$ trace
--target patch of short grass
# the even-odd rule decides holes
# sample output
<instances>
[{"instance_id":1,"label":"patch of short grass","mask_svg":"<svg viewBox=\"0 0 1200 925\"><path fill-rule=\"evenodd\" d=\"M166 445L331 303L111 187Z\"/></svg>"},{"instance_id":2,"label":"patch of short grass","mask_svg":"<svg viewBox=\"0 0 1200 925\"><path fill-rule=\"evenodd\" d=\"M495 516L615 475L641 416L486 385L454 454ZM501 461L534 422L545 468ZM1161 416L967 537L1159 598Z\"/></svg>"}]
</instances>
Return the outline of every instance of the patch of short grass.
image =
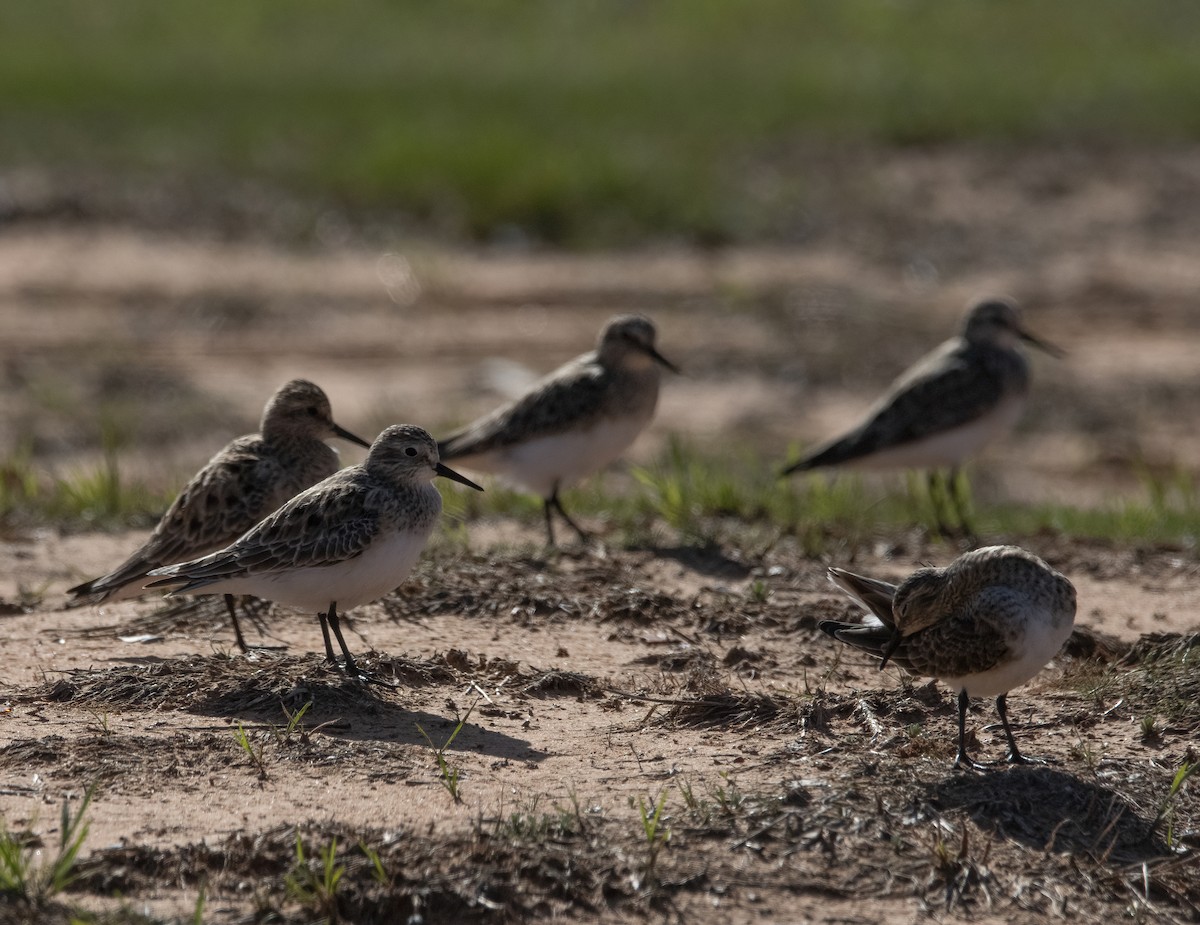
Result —
<instances>
[{"instance_id":1,"label":"patch of short grass","mask_svg":"<svg viewBox=\"0 0 1200 925\"><path fill-rule=\"evenodd\" d=\"M1200 731L1200 635L1165 634L1161 636L1144 636L1119 663L1084 671L1074 684L1103 703L1122 702L1135 716L1153 718L1155 730L1161 725L1178 730Z\"/></svg>"},{"instance_id":2,"label":"patch of short grass","mask_svg":"<svg viewBox=\"0 0 1200 925\"><path fill-rule=\"evenodd\" d=\"M732 455L714 453L676 436L661 455L645 466L631 467L625 477L612 473L598 475L561 495L568 510L600 523L604 539L631 547L668 543L690 545L732 544L744 549L766 548L784 537L792 537L807 555L819 555L833 548L855 547L915 529L933 530L933 512L921 479L869 478L843 473L815 473L778 478L780 459L766 458L750 448ZM1087 509L1055 504L1024 506L1007 503L974 503L973 525L983 538L1028 536L1051 532L1073 537L1139 544L1170 544L1194 548L1200 528L1200 510L1194 493L1177 486L1128 498L1114 498L1104 507ZM447 510L456 528L469 535L472 520L494 516L515 517L531 525L542 520L542 500L491 481L485 493L447 492Z\"/></svg>"},{"instance_id":3,"label":"patch of short grass","mask_svg":"<svg viewBox=\"0 0 1200 925\"><path fill-rule=\"evenodd\" d=\"M605 536L623 545L633 547L665 542L701 546L733 541L748 547L771 545L783 535L796 536L811 555L821 552L830 541L860 543L872 538L879 525L919 524L923 514L906 494L870 493L858 477L816 475L780 480L777 461L768 460L749 450L732 459L700 450L683 438L674 437L663 454L646 466L634 466L621 473L600 473L562 495L567 510L602 522ZM446 511L455 527L482 517L515 517L531 524L544 518L542 499L528 493L514 491L491 479L484 493L447 492Z\"/></svg>"},{"instance_id":4,"label":"patch of short grass","mask_svg":"<svg viewBox=\"0 0 1200 925\"><path fill-rule=\"evenodd\" d=\"M1195 547L1200 536L1200 508L1175 507L1163 508L1139 498L1115 498L1103 507L1087 508L1050 504L1023 506L1008 504L980 507L977 520L977 529L985 536L995 534L1020 536L1051 532L1071 537L1096 539L1137 544L1154 544L1173 545L1190 549Z\"/></svg>"},{"instance_id":5,"label":"patch of short grass","mask_svg":"<svg viewBox=\"0 0 1200 925\"><path fill-rule=\"evenodd\" d=\"M648 4L562 3L550 0L522 3L398 4L361 0L333 5L307 0L165 6L148 0L99 5L83 0L50 0L0 7L0 162L259 178L357 203L403 208L420 222L454 235L489 238L515 229L544 241L627 243L632 236L677 235L722 239L769 235L802 207L820 180L788 169L788 153L809 144L856 141L908 144L961 140L1191 140L1200 134L1200 9L1170 0L1109 2L910 3L677 0Z\"/></svg>"},{"instance_id":6,"label":"patch of short grass","mask_svg":"<svg viewBox=\"0 0 1200 925\"><path fill-rule=\"evenodd\" d=\"M40 839L30 833L14 833L5 828L0 831L0 898L21 904L35 917L55 900L77 878L76 864L80 850L87 836L89 825L84 819L94 793L94 787L89 787L73 812L69 801L64 798L61 810L57 851L42 853Z\"/></svg>"},{"instance_id":7,"label":"patch of short grass","mask_svg":"<svg viewBox=\"0 0 1200 925\"><path fill-rule=\"evenodd\" d=\"M697 546L732 543L746 549L767 548L785 536L793 538L807 555L819 555L834 547L855 547L911 529L933 529L933 513L921 479L868 478L846 473L821 472L778 478L779 461L749 449L723 455L674 436L663 453L646 465L598 475L563 493L566 509L600 523L599 532L609 541L629 547L674 543ZM122 475L120 442L106 441L102 462L60 476L39 468L28 447L19 447L0 461L0 524L45 523L63 526L146 526L158 518L175 496ZM1140 544L1167 544L1194 549L1200 536L1200 498L1188 477L1176 475L1167 482L1150 483L1136 496L1112 499L1103 507L1085 508L1054 504L974 503L973 523L980 536L1020 537L1050 532L1072 537ZM472 521L490 517L512 517L531 525L544 519L542 499L489 479L484 492L444 491L444 528L436 543L466 548Z\"/></svg>"},{"instance_id":8,"label":"patch of short grass","mask_svg":"<svg viewBox=\"0 0 1200 925\"><path fill-rule=\"evenodd\" d=\"M306 857L301 833L297 831L295 837L295 863L284 879L288 897L309 912L323 917L326 922L340 922L339 905L339 886L346 871L345 865L338 860L336 835L312 859ZM377 853L368 857L377 878L382 864Z\"/></svg>"},{"instance_id":9,"label":"patch of short grass","mask_svg":"<svg viewBox=\"0 0 1200 925\"><path fill-rule=\"evenodd\" d=\"M139 481L127 479L122 475L118 449L107 446L102 463L92 468L81 468L60 477L38 467L27 448L20 448L0 461L0 524L49 523L62 526L144 526L156 520L169 504L173 496L152 489Z\"/></svg>"},{"instance_id":10,"label":"patch of short grass","mask_svg":"<svg viewBox=\"0 0 1200 925\"><path fill-rule=\"evenodd\" d=\"M548 810L544 807L542 794L535 794L531 799L511 810L499 812L495 817L486 819L480 817L477 824L477 830L480 835L513 842L536 844L550 839L561 840L572 837L586 830L585 818L577 800L572 793L570 807L554 803Z\"/></svg>"}]
</instances>

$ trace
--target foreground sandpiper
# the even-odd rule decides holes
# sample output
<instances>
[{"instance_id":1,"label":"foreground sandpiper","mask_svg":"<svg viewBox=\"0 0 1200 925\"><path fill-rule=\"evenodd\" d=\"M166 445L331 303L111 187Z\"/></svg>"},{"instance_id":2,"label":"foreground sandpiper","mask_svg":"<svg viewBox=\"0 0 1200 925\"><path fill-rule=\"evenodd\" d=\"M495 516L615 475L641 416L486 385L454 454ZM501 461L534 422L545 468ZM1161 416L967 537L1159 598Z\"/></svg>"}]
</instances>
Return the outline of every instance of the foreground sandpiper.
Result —
<instances>
[{"instance_id":1,"label":"foreground sandpiper","mask_svg":"<svg viewBox=\"0 0 1200 925\"><path fill-rule=\"evenodd\" d=\"M152 570L200 556L227 545L299 492L333 474L338 468L338 453L322 441L336 436L367 448L371 445L333 422L329 400L323 390L309 381L295 378L278 389L266 405L258 433L235 438L194 475L158 523L149 539L112 572L67 590L78 603L98 603L142 595L146 577ZM239 650L248 651L234 607L233 595L225 596Z\"/></svg>"},{"instance_id":2,"label":"foreground sandpiper","mask_svg":"<svg viewBox=\"0 0 1200 925\"><path fill-rule=\"evenodd\" d=\"M337 663L328 632L331 627L342 651L346 676L358 678L358 669L340 630L339 612L373 601L395 589L410 572L443 510L441 497L431 480L442 475L481 491L481 487L440 463L435 440L422 428L411 425L392 425L379 434L362 465L347 467L298 495L229 546L200 559L151 571L150 588L173 586L172 593L210 593L249 594L318 615L328 661Z\"/></svg>"},{"instance_id":3,"label":"foreground sandpiper","mask_svg":"<svg viewBox=\"0 0 1200 925\"><path fill-rule=\"evenodd\" d=\"M822 621L818 627L832 637L881 658L880 669L890 661L915 674L937 678L958 693L958 750L954 767L982 768L965 753L965 721L969 697L996 697L996 706L1007 739L1009 763L1025 763L1008 722L1005 697L1010 690L1032 679L1059 651L1072 632L1076 608L1076 592L1070 581L1035 555L1015 546L992 546L968 552L944 568L920 568L898 586L835 568L829 570L830 579L871 611L872 617L864 624Z\"/></svg>"},{"instance_id":4,"label":"foreground sandpiper","mask_svg":"<svg viewBox=\"0 0 1200 925\"><path fill-rule=\"evenodd\" d=\"M464 469L494 474L543 498L548 544L555 545L552 514L555 509L586 543L587 535L567 514L558 498L560 490L615 461L654 417L662 368L679 371L655 349L656 329L650 320L640 315L620 315L609 320L601 331L597 348L572 360L534 384L527 393L438 442L442 459L458 462Z\"/></svg>"},{"instance_id":5,"label":"foreground sandpiper","mask_svg":"<svg viewBox=\"0 0 1200 925\"><path fill-rule=\"evenodd\" d=\"M964 461L1013 427L1023 409L1029 388L1029 364L1017 345L1023 341L1059 358L1062 351L1030 334L1022 325L1017 307L1005 299L988 299L969 309L960 334L946 341L902 374L853 431L822 445L782 470L782 474L833 466L869 469L898 468L928 468L930 496L940 533L950 535L953 531L944 518L938 496L942 469L950 472L944 479L962 532L971 535L957 472Z\"/></svg>"}]
</instances>

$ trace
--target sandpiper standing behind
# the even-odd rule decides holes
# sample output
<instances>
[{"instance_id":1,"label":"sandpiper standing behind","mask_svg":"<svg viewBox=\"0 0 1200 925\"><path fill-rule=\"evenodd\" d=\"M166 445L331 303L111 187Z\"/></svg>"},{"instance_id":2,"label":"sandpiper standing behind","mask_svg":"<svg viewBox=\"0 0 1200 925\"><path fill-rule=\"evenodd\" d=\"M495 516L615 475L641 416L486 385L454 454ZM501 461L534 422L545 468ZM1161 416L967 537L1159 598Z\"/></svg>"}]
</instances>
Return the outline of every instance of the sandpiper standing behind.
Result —
<instances>
[{"instance_id":1,"label":"sandpiper standing behind","mask_svg":"<svg viewBox=\"0 0 1200 925\"><path fill-rule=\"evenodd\" d=\"M1027 763L1019 751L1006 714L1006 694L1031 679L1057 654L1072 631L1076 609L1076 592L1070 581L1035 555L1015 546L992 546L965 553L945 568L921 568L897 586L831 567L829 578L874 614L866 624L821 621L818 628L837 639L881 658L880 669L890 660L910 672L939 679L958 694L958 749L954 767L981 768L967 756L965 745L965 718L970 697L996 697L996 706L1009 745L1008 762Z\"/></svg>"},{"instance_id":2,"label":"sandpiper standing behind","mask_svg":"<svg viewBox=\"0 0 1200 925\"><path fill-rule=\"evenodd\" d=\"M228 547L200 559L151 571L150 588L174 586L171 593L211 593L248 594L319 615L327 659L336 663L328 631L332 628L344 656L344 670L348 677L358 677L358 669L342 635L338 613L382 597L400 585L413 566L443 510L441 497L431 480L443 475L481 491L479 486L440 463L435 441L424 429L410 425L392 425L379 434L362 465L347 467L299 494Z\"/></svg>"},{"instance_id":3,"label":"sandpiper standing behind","mask_svg":"<svg viewBox=\"0 0 1200 925\"><path fill-rule=\"evenodd\" d=\"M316 384L297 378L280 387L265 406L259 433L238 437L214 456L187 484L163 516L146 542L112 572L67 590L77 601L94 603L140 596L150 570L191 559L227 545L299 492L334 473L338 468L338 453L322 441L335 436L369 448L368 443L334 423L328 398ZM237 618L232 595L225 598L240 651L248 650Z\"/></svg>"},{"instance_id":4,"label":"sandpiper standing behind","mask_svg":"<svg viewBox=\"0 0 1200 925\"><path fill-rule=\"evenodd\" d=\"M601 331L597 348L572 360L534 384L527 393L438 442L442 459L455 461L468 470L495 474L543 498L548 544L555 545L552 514L555 509L586 543L587 534L568 516L559 499L560 490L615 461L654 417L662 368L679 371L655 349L656 329L650 320L640 315L620 315L609 320Z\"/></svg>"},{"instance_id":5,"label":"sandpiper standing behind","mask_svg":"<svg viewBox=\"0 0 1200 925\"><path fill-rule=\"evenodd\" d=\"M969 309L960 335L950 338L903 373L854 430L817 448L782 470L782 475L829 466L868 468L929 468L929 491L939 532L948 535L953 532L943 517L938 485L940 470L948 470L949 495L963 533L972 534L959 488L958 469L966 459L1014 426L1025 404L1029 386L1029 364L1017 345L1022 340L1056 357L1063 355L1059 349L1037 338L1022 327L1018 307L1004 299L988 299Z\"/></svg>"}]
</instances>

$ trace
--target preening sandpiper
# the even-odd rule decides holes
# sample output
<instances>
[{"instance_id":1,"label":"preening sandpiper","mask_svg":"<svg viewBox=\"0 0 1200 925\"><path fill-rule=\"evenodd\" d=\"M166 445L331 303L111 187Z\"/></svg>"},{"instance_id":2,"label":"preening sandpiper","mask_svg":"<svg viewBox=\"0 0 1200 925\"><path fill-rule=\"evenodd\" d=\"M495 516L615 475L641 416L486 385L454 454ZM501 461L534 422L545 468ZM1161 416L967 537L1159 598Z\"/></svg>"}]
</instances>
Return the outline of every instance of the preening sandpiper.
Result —
<instances>
[{"instance_id":1,"label":"preening sandpiper","mask_svg":"<svg viewBox=\"0 0 1200 925\"><path fill-rule=\"evenodd\" d=\"M142 595L146 577L153 569L186 561L226 546L293 496L338 471L338 453L322 441L336 436L367 448L370 444L334 423L329 401L323 390L308 380L294 379L281 386L267 402L258 433L242 436L229 443L194 475L168 509L146 542L112 572L67 590L78 602L97 603ZM225 599L240 651L248 651L236 614L231 594Z\"/></svg>"},{"instance_id":2,"label":"preening sandpiper","mask_svg":"<svg viewBox=\"0 0 1200 925\"><path fill-rule=\"evenodd\" d=\"M392 425L379 434L362 465L347 467L299 494L228 547L200 559L151 571L157 579L146 587L172 587L172 593L210 593L249 594L319 615L327 659L336 662L329 635L331 627L342 651L346 676L358 677L358 669L342 635L338 613L378 599L396 588L410 572L443 510L441 496L431 481L437 476L447 477L481 491L479 486L440 463L435 440L422 428L411 425Z\"/></svg>"},{"instance_id":3,"label":"preening sandpiper","mask_svg":"<svg viewBox=\"0 0 1200 925\"><path fill-rule=\"evenodd\" d=\"M577 357L534 384L527 393L438 442L443 459L452 460L468 470L494 474L543 498L548 544L555 545L552 514L555 509L585 542L588 535L568 516L559 498L560 490L615 461L654 417L662 368L679 371L655 349L656 330L650 319L637 315L621 315L610 319L602 329L596 349Z\"/></svg>"},{"instance_id":4,"label":"preening sandpiper","mask_svg":"<svg viewBox=\"0 0 1200 925\"><path fill-rule=\"evenodd\" d=\"M957 472L964 461L1013 427L1024 406L1029 387L1029 366L1018 345L1021 340L1057 357L1063 352L1033 335L1022 326L1018 307L1006 299L988 299L973 306L967 313L960 334L948 340L903 373L854 430L818 447L782 470L782 475L824 467L837 466L866 469L917 468L929 470L929 491L940 533L954 532L943 517L938 484L944 469L950 473L944 479L962 531L971 534Z\"/></svg>"},{"instance_id":5,"label":"preening sandpiper","mask_svg":"<svg viewBox=\"0 0 1200 925\"><path fill-rule=\"evenodd\" d=\"M880 668L890 661L914 674L937 678L958 694L958 749L954 767L981 767L968 757L965 746L965 723L969 697L996 697L996 707L1009 745L1008 762L1024 763L1006 716L1007 692L1033 678L1057 654L1073 630L1077 595L1070 581L1035 555L1015 546L991 546L965 553L945 568L920 568L897 586L835 568L829 569L830 579L866 607L872 614L864 624L822 620L818 627L832 637L881 658Z\"/></svg>"}]
</instances>

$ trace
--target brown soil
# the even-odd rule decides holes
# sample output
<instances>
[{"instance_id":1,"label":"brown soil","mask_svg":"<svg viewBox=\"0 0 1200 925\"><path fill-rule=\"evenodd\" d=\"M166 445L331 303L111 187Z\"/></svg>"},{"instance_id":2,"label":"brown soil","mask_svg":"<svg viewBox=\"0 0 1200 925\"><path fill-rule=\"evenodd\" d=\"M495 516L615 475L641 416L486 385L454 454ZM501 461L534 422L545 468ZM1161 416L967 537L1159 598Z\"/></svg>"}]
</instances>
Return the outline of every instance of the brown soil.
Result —
<instances>
[{"instance_id":1,"label":"brown soil","mask_svg":"<svg viewBox=\"0 0 1200 925\"><path fill-rule=\"evenodd\" d=\"M205 922L338 918L363 922L564 921L792 922L1117 920L1200 921L1200 800L1193 780L1168 801L1170 784L1200 735L1195 666L1200 573L1192 550L1129 548L1052 536L987 538L1025 545L1065 572L1080 590L1079 631L1062 656L1010 701L1021 746L1050 765L953 772L955 707L945 689L874 668L817 633L816 621L853 612L822 576L825 563L892 577L957 553L916 531L818 562L785 541L765 552L680 547L539 551L537 523L471 523L468 550L442 541L395 596L353 613L348 640L378 684L351 684L322 662L316 619L269 608L260 612L258 642L282 648L237 656L220 606L147 600L65 610L64 588L115 565L145 534L68 533L34 523L9 527L0 544L0 815L9 831L35 833L53 853L61 803L96 785L81 877L59 901L190 921L202 885ZM974 490L984 501L1103 503L1144 492L1143 474L1195 473L1200 259L1184 183L1194 162L1182 154L1122 163L1018 157L1010 174L978 155L921 153L874 165L889 225L912 246L884 248L868 225L797 248L581 256L444 252L413 246L307 251L110 226L18 225L0 239L0 364L7 386L0 413L7 453L25 440L38 464L61 474L99 459L98 403L131 435L123 471L163 487L175 484L232 434L252 429L264 395L290 375L311 377L330 393L338 421L364 435L400 419L442 428L496 402L495 357L543 371L584 348L610 313L636 308L659 322L662 349L689 373L667 384L657 422L632 453L645 460L674 432L706 445L748 441L769 458L835 431L909 361L950 330L969 296L1001 289L1022 299L1032 328L1071 351L1065 362L1035 357L1035 392L1019 432L978 461ZM297 874L296 835L313 863L331 843L345 872L332 901ZM991 704L977 703L970 718L976 756L997 762L1005 747ZM641 814L663 796L664 840L648 837ZM32 914L0 904L0 923ZM67 922L65 907L48 906L42 919ZM287 716L312 703L290 733Z\"/></svg>"}]
</instances>

